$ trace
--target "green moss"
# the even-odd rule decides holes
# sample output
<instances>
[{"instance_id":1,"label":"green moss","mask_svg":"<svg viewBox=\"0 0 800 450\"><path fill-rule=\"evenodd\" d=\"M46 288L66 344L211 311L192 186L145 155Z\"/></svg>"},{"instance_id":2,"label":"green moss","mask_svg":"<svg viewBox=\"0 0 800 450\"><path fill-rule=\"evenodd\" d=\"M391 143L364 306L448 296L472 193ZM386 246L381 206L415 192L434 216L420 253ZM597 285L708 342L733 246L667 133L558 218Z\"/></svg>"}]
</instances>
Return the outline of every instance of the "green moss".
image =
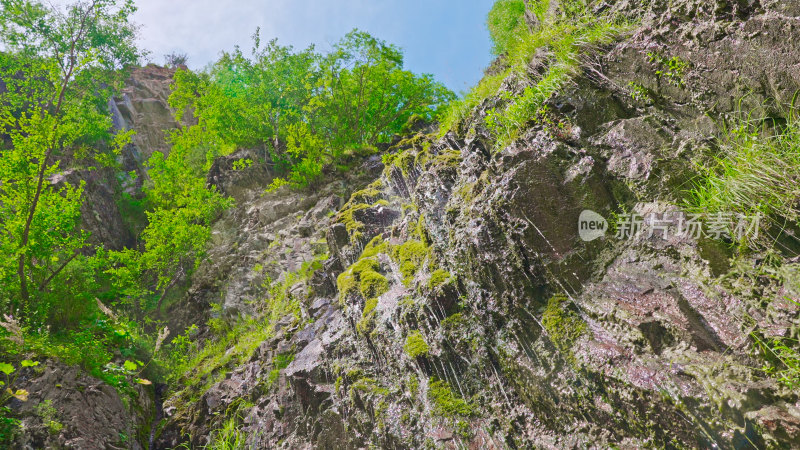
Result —
<instances>
[{"instance_id":1,"label":"green moss","mask_svg":"<svg viewBox=\"0 0 800 450\"><path fill-rule=\"evenodd\" d=\"M352 271L348 270L340 274L337 278L337 286L339 294L340 299L344 299L347 295L356 290L358 285L357 282L356 277Z\"/></svg>"},{"instance_id":2,"label":"green moss","mask_svg":"<svg viewBox=\"0 0 800 450\"><path fill-rule=\"evenodd\" d=\"M432 164L433 166L448 167L458 167L462 160L460 151L456 150L449 150L436 156L433 160Z\"/></svg>"},{"instance_id":3,"label":"green moss","mask_svg":"<svg viewBox=\"0 0 800 450\"><path fill-rule=\"evenodd\" d=\"M476 414L475 407L453 392L449 384L445 381L432 378L429 383L428 396L433 408L433 412L438 415L450 418L468 417Z\"/></svg>"},{"instance_id":4,"label":"green moss","mask_svg":"<svg viewBox=\"0 0 800 450\"><path fill-rule=\"evenodd\" d=\"M424 243L426 246L430 246L430 240L428 235L425 220L425 215L420 215L419 219L416 226L416 232L419 237L420 241Z\"/></svg>"},{"instance_id":5,"label":"green moss","mask_svg":"<svg viewBox=\"0 0 800 450\"><path fill-rule=\"evenodd\" d=\"M455 195L462 199L466 203L470 203L474 198L474 193L475 187L477 183L474 182L470 183L466 183L461 186L455 191Z\"/></svg>"},{"instance_id":6,"label":"green moss","mask_svg":"<svg viewBox=\"0 0 800 450\"><path fill-rule=\"evenodd\" d=\"M351 201L336 215L336 222L344 224L351 238L351 241L355 241L361 235L361 231L364 227L364 224L354 218L354 213L358 211L370 208L370 205L365 203L354 203Z\"/></svg>"},{"instance_id":7,"label":"green moss","mask_svg":"<svg viewBox=\"0 0 800 450\"><path fill-rule=\"evenodd\" d=\"M451 275L449 272L442 269L438 269L432 273L427 286L431 289L435 289L440 286L446 283L451 279Z\"/></svg>"},{"instance_id":8,"label":"green moss","mask_svg":"<svg viewBox=\"0 0 800 450\"><path fill-rule=\"evenodd\" d=\"M368 258L372 258L376 256L381 253L385 253L389 250L389 245L383 239L382 234L372 239L365 247L361 255L360 259Z\"/></svg>"},{"instance_id":9,"label":"green moss","mask_svg":"<svg viewBox=\"0 0 800 450\"><path fill-rule=\"evenodd\" d=\"M357 332L361 335L366 335L374 330L375 326L374 314L370 314L357 321L356 328Z\"/></svg>"},{"instance_id":10,"label":"green moss","mask_svg":"<svg viewBox=\"0 0 800 450\"><path fill-rule=\"evenodd\" d=\"M415 156L415 167L426 167L429 161L431 156L430 152L430 148L431 144L430 141L424 141L421 149L417 149Z\"/></svg>"},{"instance_id":11,"label":"green moss","mask_svg":"<svg viewBox=\"0 0 800 450\"><path fill-rule=\"evenodd\" d=\"M378 301L376 298L371 298L367 300L366 301L363 309L362 316L363 317L367 317L373 314L375 308L376 308Z\"/></svg>"},{"instance_id":12,"label":"green moss","mask_svg":"<svg viewBox=\"0 0 800 450\"><path fill-rule=\"evenodd\" d=\"M425 356L429 353L430 347L429 347L420 331L416 330L409 332L404 346L404 350L407 355L412 358L416 358L421 356Z\"/></svg>"},{"instance_id":13,"label":"green moss","mask_svg":"<svg viewBox=\"0 0 800 450\"><path fill-rule=\"evenodd\" d=\"M456 331L466 326L467 322L465 317L460 313L456 313L446 318L441 322L441 326L444 330L449 331Z\"/></svg>"},{"instance_id":14,"label":"green moss","mask_svg":"<svg viewBox=\"0 0 800 450\"><path fill-rule=\"evenodd\" d=\"M350 202L348 203L356 204L360 204L371 203L377 200L381 196L381 192L377 189L372 187L368 187L362 190L357 191L351 195Z\"/></svg>"},{"instance_id":15,"label":"green moss","mask_svg":"<svg viewBox=\"0 0 800 450\"><path fill-rule=\"evenodd\" d=\"M354 368L348 370L345 375L348 381L352 383L353 382L357 381L359 379L364 377L364 375L363 371L359 368Z\"/></svg>"},{"instance_id":16,"label":"green moss","mask_svg":"<svg viewBox=\"0 0 800 450\"><path fill-rule=\"evenodd\" d=\"M542 318L542 323L554 344L561 350L565 352L569 352L576 342L586 331L587 325L571 307L571 300L567 297L563 295L555 295L549 301Z\"/></svg>"},{"instance_id":17,"label":"green moss","mask_svg":"<svg viewBox=\"0 0 800 450\"><path fill-rule=\"evenodd\" d=\"M429 248L423 242L415 240L410 240L401 245L394 248L392 252L395 260L398 264L405 284L410 284L421 266L429 255Z\"/></svg>"},{"instance_id":18,"label":"green moss","mask_svg":"<svg viewBox=\"0 0 800 450\"><path fill-rule=\"evenodd\" d=\"M343 377L339 376L338 376L335 382L334 387L335 392L337 395L339 394L341 390L341 386L343 382Z\"/></svg>"},{"instance_id":19,"label":"green moss","mask_svg":"<svg viewBox=\"0 0 800 450\"><path fill-rule=\"evenodd\" d=\"M395 155L391 162L391 166L397 167L405 178L411 171L411 170L415 168L416 164L415 152L411 149L409 149L399 153Z\"/></svg>"},{"instance_id":20,"label":"green moss","mask_svg":"<svg viewBox=\"0 0 800 450\"><path fill-rule=\"evenodd\" d=\"M365 248L359 260L351 266L337 278L337 285L339 292L340 302L344 303L346 297L352 293L357 291L361 293L365 299L369 299L378 297L388 291L389 287L389 283L387 279L379 273L380 268L380 264L375 258L378 254L388 252L389 247L387 243L383 240L381 236L376 236Z\"/></svg>"},{"instance_id":21,"label":"green moss","mask_svg":"<svg viewBox=\"0 0 800 450\"><path fill-rule=\"evenodd\" d=\"M345 297L357 290L363 293L370 294L374 292L381 292L376 295L364 295L368 298L380 295L388 290L388 281L376 271L381 267L380 265L374 258L362 258L337 277L337 285L339 292L340 301L344 302Z\"/></svg>"},{"instance_id":22,"label":"green moss","mask_svg":"<svg viewBox=\"0 0 800 450\"><path fill-rule=\"evenodd\" d=\"M366 300L362 313L362 317L357 324L356 327L358 333L363 335L369 333L374 329L375 323L374 316L375 318L375 309L377 305L378 301L376 298L371 298Z\"/></svg>"},{"instance_id":23,"label":"green moss","mask_svg":"<svg viewBox=\"0 0 800 450\"><path fill-rule=\"evenodd\" d=\"M402 205L402 210L404 215L406 215L413 212L417 212L418 210L417 206L413 203L406 203Z\"/></svg>"},{"instance_id":24,"label":"green moss","mask_svg":"<svg viewBox=\"0 0 800 450\"><path fill-rule=\"evenodd\" d=\"M374 271L370 270L368 271L364 271L360 273L360 291L363 296L368 299L374 298L384 294L389 290L389 284L387 279L382 275Z\"/></svg>"},{"instance_id":25,"label":"green moss","mask_svg":"<svg viewBox=\"0 0 800 450\"><path fill-rule=\"evenodd\" d=\"M389 394L389 390L379 385L377 381L371 378L365 378L358 379L352 386L352 390L356 390L370 394L374 394L382 396L385 396Z\"/></svg>"},{"instance_id":26,"label":"green moss","mask_svg":"<svg viewBox=\"0 0 800 450\"><path fill-rule=\"evenodd\" d=\"M418 133L410 137L403 139L398 143L390 148L390 151L400 151L404 150L418 148L425 144L424 143L428 141L429 135L422 134Z\"/></svg>"},{"instance_id":27,"label":"green moss","mask_svg":"<svg viewBox=\"0 0 800 450\"><path fill-rule=\"evenodd\" d=\"M378 271L380 267L378 261L372 258L361 258L348 269L357 274L367 271Z\"/></svg>"},{"instance_id":28,"label":"green moss","mask_svg":"<svg viewBox=\"0 0 800 450\"><path fill-rule=\"evenodd\" d=\"M462 438L467 441L469 441L473 435L473 430L471 425L468 421L462 420L458 420L454 428L456 433Z\"/></svg>"}]
</instances>

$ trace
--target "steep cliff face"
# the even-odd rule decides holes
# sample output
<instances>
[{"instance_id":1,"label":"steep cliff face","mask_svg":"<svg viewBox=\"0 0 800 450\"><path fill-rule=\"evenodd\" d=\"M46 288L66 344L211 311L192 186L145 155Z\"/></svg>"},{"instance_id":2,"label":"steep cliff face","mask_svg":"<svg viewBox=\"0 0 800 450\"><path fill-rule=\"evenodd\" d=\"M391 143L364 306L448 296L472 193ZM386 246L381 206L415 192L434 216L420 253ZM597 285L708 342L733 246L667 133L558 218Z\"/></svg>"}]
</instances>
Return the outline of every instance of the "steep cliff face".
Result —
<instances>
[{"instance_id":1,"label":"steep cliff face","mask_svg":"<svg viewBox=\"0 0 800 450\"><path fill-rule=\"evenodd\" d=\"M84 199L82 210L82 229L91 233L91 243L115 250L133 246L143 219L130 205L142 196L142 183L148 178L144 164L154 151L168 152L167 134L181 125L174 120L174 113L169 106L170 85L175 69L147 66L133 71L119 96L109 100L109 109L112 115L113 125L116 130L133 130L132 143L123 149L118 162L119 168L82 169L76 170L69 169L70 162L65 162L67 169L50 181L58 188L60 183L65 182L75 185L85 182ZM184 123L189 124L193 118L188 115Z\"/></svg>"},{"instance_id":2,"label":"steep cliff face","mask_svg":"<svg viewBox=\"0 0 800 450\"><path fill-rule=\"evenodd\" d=\"M133 70L121 93L109 101L109 108L113 116L114 127L119 130L133 130L132 143L123 150L121 161L122 177L121 181L126 192L135 196L140 194L143 181L148 179L144 164L154 152L159 151L165 154L169 154L168 134L182 125L194 124L194 118L188 112L181 122L175 121L175 112L169 106L168 99L171 93L170 86L175 69L150 65ZM130 177L131 172L136 174L135 178Z\"/></svg>"},{"instance_id":3,"label":"steep cliff face","mask_svg":"<svg viewBox=\"0 0 800 450\"><path fill-rule=\"evenodd\" d=\"M267 329L241 336L225 355L196 373L165 402L165 417L156 445L166 449L187 441L199 447L221 436L223 423L232 424L251 448L469 447L474 448L671 447L772 448L800 446L800 404L797 392L761 373L752 334L754 329L785 337L798 327L798 287L777 277L750 279L728 263L725 247L711 240L677 236L675 230L623 239L580 240L577 224L582 210L592 210L608 218L622 211L678 217L683 213L667 202L677 202L704 149L714 149L721 130L718 120L742 110L777 119L800 87L800 49L797 41L800 8L778 1L658 2L623 1L600 5L636 21L636 28L608 48L588 50L575 80L546 102L559 127L533 123L513 144L499 150L483 119L504 96L489 98L459 128L441 137L424 133L396 143L381 172L371 160L360 173L307 192L282 191L261 196L271 177L264 167L234 172L220 159L211 179L237 199L237 208L215 225L215 244L188 292L186 303L207 315L210 302L222 305L214 314L257 316L271 309L277 295L263 279L286 281L279 298L297 300L298 309ZM780 270L798 271L798 261L788 242ZM661 59L684 62L670 76ZM547 63L546 57L531 66L531 77ZM742 262L763 265L761 258Z\"/></svg>"}]
</instances>

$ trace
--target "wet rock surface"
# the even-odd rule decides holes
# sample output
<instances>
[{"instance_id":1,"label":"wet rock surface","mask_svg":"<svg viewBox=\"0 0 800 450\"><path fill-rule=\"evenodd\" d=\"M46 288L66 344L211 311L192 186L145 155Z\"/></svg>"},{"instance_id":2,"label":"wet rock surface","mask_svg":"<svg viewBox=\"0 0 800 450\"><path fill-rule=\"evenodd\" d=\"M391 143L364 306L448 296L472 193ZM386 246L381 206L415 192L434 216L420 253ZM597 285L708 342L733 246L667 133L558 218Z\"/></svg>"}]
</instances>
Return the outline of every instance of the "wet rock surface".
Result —
<instances>
[{"instance_id":1,"label":"wet rock surface","mask_svg":"<svg viewBox=\"0 0 800 450\"><path fill-rule=\"evenodd\" d=\"M581 211L588 208L608 218L622 209L645 214L676 201L701 149L712 148L720 131L714 120L735 114L740 107L775 115L800 87L798 41L784 36L797 33L799 11L784 1L654 2L617 1L605 5L640 18L636 29L608 48L589 54L573 84L548 102L572 127L570 133L554 134L535 124L507 148L493 150L493 140L480 122L492 101L478 108L460 133L421 135L396 143L382 171L366 168L363 176L331 181L311 191L262 193L269 180L245 172L226 179L223 163L214 178L239 201L237 208L215 225L215 244L186 298L205 315L209 302L221 301L223 312L255 316L265 293L257 288L264 275L251 270L258 263L271 278L297 269L323 242L329 258L309 281L292 292L302 305L302 316L283 318L245 366L229 367L225 379L211 385L196 404L178 404L156 446L164 449L186 441L198 446L209 442L225 413L235 406L249 445L255 448L585 448L589 447L788 448L800 445L800 399L796 392L759 373L752 336L753 324L786 336L799 325L791 302L773 302L764 314L760 296L773 291L797 300L792 287L768 285L756 295L729 282L732 269L714 257L709 242L661 235L582 242L576 228ZM689 62L682 83L670 84L660 77L648 53L654 52ZM648 92L647 100L631 97L631 82Z\"/></svg>"},{"instance_id":2,"label":"wet rock surface","mask_svg":"<svg viewBox=\"0 0 800 450\"><path fill-rule=\"evenodd\" d=\"M19 389L26 389L30 394L26 403L15 400L12 406L23 418L21 425L23 431L16 436L13 448L26 449L53 448L96 449L143 449L147 442L147 433L153 418L151 414L153 407L150 393L143 388L135 388L130 398L123 398L113 387L84 373L80 368L67 366L53 360L49 360L34 368L26 369L14 385Z\"/></svg>"}]
</instances>

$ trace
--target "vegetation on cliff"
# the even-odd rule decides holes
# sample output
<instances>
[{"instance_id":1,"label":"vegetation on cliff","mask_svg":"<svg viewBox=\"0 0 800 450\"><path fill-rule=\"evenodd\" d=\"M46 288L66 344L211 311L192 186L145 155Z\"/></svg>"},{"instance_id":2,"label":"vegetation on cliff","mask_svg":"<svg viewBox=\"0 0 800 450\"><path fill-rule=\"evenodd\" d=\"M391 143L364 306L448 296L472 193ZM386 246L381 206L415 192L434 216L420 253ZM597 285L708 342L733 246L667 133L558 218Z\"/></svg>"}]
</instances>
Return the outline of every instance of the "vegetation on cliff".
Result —
<instances>
[{"instance_id":1,"label":"vegetation on cliff","mask_svg":"<svg viewBox=\"0 0 800 450\"><path fill-rule=\"evenodd\" d=\"M257 30L250 58L240 49L225 54L206 71L197 73L184 70L177 71L171 103L181 113L190 107L199 123L182 131L175 138L205 152L209 160L238 148L258 149L263 160L274 166L277 173L283 175L273 185L306 186L320 176L324 167L346 164L353 155L374 154L376 145L387 142L402 131L412 116L429 122L437 118L442 108L453 98L453 94L429 75L417 75L404 69L402 51L362 31L354 30L348 34L326 54L318 53L313 46L299 52L274 40L263 46Z\"/></svg>"},{"instance_id":2,"label":"vegetation on cliff","mask_svg":"<svg viewBox=\"0 0 800 450\"><path fill-rule=\"evenodd\" d=\"M354 155L374 153L374 147L402 131L412 116L431 122L454 95L427 75L416 75L404 69L401 50L360 31L351 32L326 55L310 49L298 52L272 41L262 47L256 32L251 59L238 50L225 55L207 72L177 71L171 100L179 118L190 108L199 122L172 133L170 153L155 152L146 164L147 174L139 202L148 222L133 247L113 251L91 241L81 224L86 209L83 178L92 171L117 171L121 149L130 142L131 131L114 134L107 100L118 92L130 69L143 54L135 47L136 28L129 19L135 10L133 2L98 1L75 3L66 7L11 0L0 3L0 38L5 50L0 56L0 121L2 141L0 164L0 300L5 317L3 353L13 359L18 356L57 357L69 363L80 363L90 372L124 391L149 364L135 362L152 358L166 336L150 336L144 329L153 329L164 302L174 288L189 279L206 252L211 222L233 202L206 184L206 174L215 158L240 147L261 149L264 159L285 177L275 182L304 186L319 176L323 168L345 163ZM381 279L362 280L362 292L377 296ZM147 369L150 376L160 377L156 366Z\"/></svg>"},{"instance_id":3,"label":"vegetation on cliff","mask_svg":"<svg viewBox=\"0 0 800 450\"><path fill-rule=\"evenodd\" d=\"M138 187L122 194L119 155L131 141L130 131L113 132L108 102L139 58L131 1L94 0L62 8L28 0L0 0L0 293L0 444L19 436L19 407L31 394L17 385L41 374L52 359L80 367L116 390L128 407L138 408L142 387L157 383L168 404L153 437L173 433L173 443L218 448L319 444L345 447L528 446L541 443L548 446L691 444L790 442L781 429L800 423L790 417L800 380L797 316L800 282L796 234L800 208L800 127L793 104L776 106L765 119L738 111L713 124L703 122L716 106L700 106L710 87L694 90L693 63L653 40L625 47L603 62L618 72L586 60L634 27L620 2L497 0L486 19L496 59L479 84L459 98L429 76L407 71L399 48L355 29L325 53L263 42L257 30L249 55L237 48L200 72L182 68L186 56L169 55L175 70L169 103L180 127L167 134L168 151L155 151L143 164ZM571 214L589 207L610 214L649 208L656 201L668 201L697 214L761 214L765 230L759 239L705 238L698 240L634 236L628 241L579 242ZM80 223L93 211L87 201L87 181L100 172L116 196L134 202L145 222L125 248L94 241ZM65 428L53 404L43 401L34 410L49 435ZM187 321L163 315L195 307L203 318L171 332L164 325ZM739 7L721 1L711 17L737 23ZM694 39L719 39L739 27L692 30ZM666 23L667 30L691 15L696 1ZM300 258L290 257L302 247L314 248ZM667 182L678 171L682 183ZM270 216L275 227L260 226Z\"/></svg>"}]
</instances>

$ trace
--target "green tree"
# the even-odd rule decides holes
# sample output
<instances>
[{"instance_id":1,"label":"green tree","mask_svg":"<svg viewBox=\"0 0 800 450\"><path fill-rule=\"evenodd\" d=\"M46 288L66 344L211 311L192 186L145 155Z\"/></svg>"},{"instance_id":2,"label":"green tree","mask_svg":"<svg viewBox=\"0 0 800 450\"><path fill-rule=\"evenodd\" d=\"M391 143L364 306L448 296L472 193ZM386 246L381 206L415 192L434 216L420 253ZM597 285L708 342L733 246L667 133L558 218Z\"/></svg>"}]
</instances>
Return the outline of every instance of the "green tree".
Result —
<instances>
[{"instance_id":1,"label":"green tree","mask_svg":"<svg viewBox=\"0 0 800 450\"><path fill-rule=\"evenodd\" d=\"M132 299L143 299L152 298L152 294L159 293L155 306L160 313L163 300L174 286L190 277L205 253L207 243L211 236L210 224L220 211L232 205L232 201L223 196L213 188L208 188L204 178L189 163L189 149L181 145L174 145L166 158L161 152L155 152L147 164L151 183L144 189L152 209L147 212L148 224L140 236L142 248L111 252L108 257L113 266L107 270L120 293ZM137 302L131 305L135 314L148 309L151 305Z\"/></svg>"},{"instance_id":2,"label":"green tree","mask_svg":"<svg viewBox=\"0 0 800 450\"><path fill-rule=\"evenodd\" d=\"M367 33L355 30L346 35L323 61L321 68L323 75L318 95L311 106L312 115L319 120L319 131L330 148L331 156L337 158L345 150L360 146L368 146L389 141L393 135L401 131L412 115L416 115L427 121L437 118L441 108L454 98L453 94L429 75L417 75L403 69L403 54L398 48L375 38Z\"/></svg>"},{"instance_id":3,"label":"green tree","mask_svg":"<svg viewBox=\"0 0 800 450\"><path fill-rule=\"evenodd\" d=\"M107 100L124 78L124 69L136 63L140 55L134 44L136 29L128 20L135 9L131 1L98 0L74 3L62 8L28 0L0 0L0 42L5 49L0 55L0 77L5 87L0 92L0 133L3 137L0 163L0 292L5 310L16 314L23 313L31 323L46 320L50 299L59 297L52 288L56 279L69 273L68 266L78 260L86 246L86 233L78 228L83 184L69 181L71 171L88 169L113 162L114 153L127 141L128 135L111 136Z\"/></svg>"},{"instance_id":4,"label":"green tree","mask_svg":"<svg viewBox=\"0 0 800 450\"><path fill-rule=\"evenodd\" d=\"M304 119L304 106L309 102L317 73L315 68L318 57L313 51L313 47L295 53L291 47L281 46L273 39L262 49L258 32L254 36L254 46L251 58L246 57L238 47L233 53L226 53L206 72L198 73L182 70L176 73L170 102L180 117L190 107L199 123L175 136L173 141L185 146L198 148L206 155L208 164L217 156L228 153L236 148L262 149L265 160L276 162L281 160L285 151L285 143L293 125Z\"/></svg>"},{"instance_id":5,"label":"green tree","mask_svg":"<svg viewBox=\"0 0 800 450\"><path fill-rule=\"evenodd\" d=\"M207 161L238 148L263 149L264 160L275 166L277 173L284 175L275 184L307 185L319 176L325 165L339 162L350 153L388 141L415 115L429 121L436 119L442 106L454 98L452 93L428 75L416 75L404 69L401 50L358 30L349 33L327 56L316 53L313 47L300 51L279 44L274 40L262 47L258 32L254 36L254 47L250 58L237 48L233 53L225 54L206 72L178 71L170 103L181 116L190 107L199 123L176 135L177 143L205 155Z\"/></svg>"}]
</instances>

